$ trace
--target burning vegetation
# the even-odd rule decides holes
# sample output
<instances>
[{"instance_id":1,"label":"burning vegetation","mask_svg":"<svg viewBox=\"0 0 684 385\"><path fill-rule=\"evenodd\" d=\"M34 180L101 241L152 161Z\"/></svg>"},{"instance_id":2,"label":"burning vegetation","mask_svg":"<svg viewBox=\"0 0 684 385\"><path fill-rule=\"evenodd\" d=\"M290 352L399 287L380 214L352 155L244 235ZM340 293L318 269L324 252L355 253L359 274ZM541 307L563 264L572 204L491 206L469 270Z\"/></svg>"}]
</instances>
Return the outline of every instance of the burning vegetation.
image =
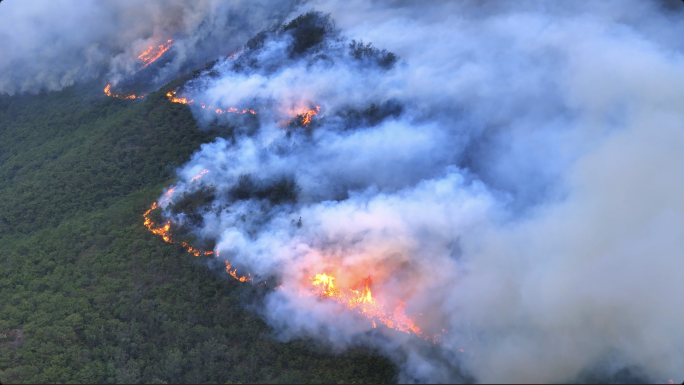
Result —
<instances>
[{"instance_id":1,"label":"burning vegetation","mask_svg":"<svg viewBox=\"0 0 684 385\"><path fill-rule=\"evenodd\" d=\"M251 109L239 109L234 107L230 107L226 109L222 109L218 108L214 109L211 105L207 106L205 103L201 102L200 103L201 108L204 109L213 110L215 113L220 114L230 113L243 114L249 113L254 115L257 113ZM174 103L185 104L193 104L194 100L188 100L187 97L176 97L177 91L174 90L167 93L167 96L170 101Z\"/></svg>"},{"instance_id":2,"label":"burning vegetation","mask_svg":"<svg viewBox=\"0 0 684 385\"><path fill-rule=\"evenodd\" d=\"M141 67L137 70L139 71L151 64L161 57L166 52L169 50L172 44L173 40L169 39L166 43L162 44L157 47L151 46L137 57L142 63ZM104 90L105 96L131 100L144 98L147 94L140 94L120 95L111 91L112 84L107 84Z\"/></svg>"},{"instance_id":3,"label":"burning vegetation","mask_svg":"<svg viewBox=\"0 0 684 385\"><path fill-rule=\"evenodd\" d=\"M104 88L104 92L106 96L111 97L123 99L130 99L128 100L140 99L144 98L147 94L137 95L133 94L126 96L116 94L111 92L111 84L106 84L108 85Z\"/></svg>"},{"instance_id":4,"label":"burning vegetation","mask_svg":"<svg viewBox=\"0 0 684 385\"><path fill-rule=\"evenodd\" d=\"M412 333L425 339L429 339L414 322L405 313L405 303L400 303L392 309L373 297L371 289L372 280L370 276L359 281L358 285L351 287L340 287L334 282L336 278L328 273L320 273L309 279L305 286L300 292L300 296L316 296L322 299L328 298L346 306L371 320L373 328L377 327L376 321L392 329L407 333ZM159 236L167 243L178 243L188 252L196 257L213 255L218 258L220 254L219 250L202 250L191 245L187 242L176 242L172 240L171 231L172 223L168 219L164 225L156 224L151 217L151 213L160 206L155 202L143 215L144 220L143 224L150 232ZM225 265L225 271L232 277L240 282L254 282L250 274L239 276L236 270L227 259ZM247 175L240 179L244 189L254 190L256 185ZM272 189L267 189L265 193L256 193L263 198L271 197L273 191L279 190L277 182ZM173 186L162 197L164 201L170 201L178 186ZM189 183L193 183L209 172L206 168L201 173L190 179ZM246 199L251 197L250 193L243 197L237 190L232 194ZM296 199L296 188L293 184L289 189L293 191L293 199ZM274 203L280 203L282 199L276 199ZM214 198L210 195L209 200Z\"/></svg>"},{"instance_id":5,"label":"burning vegetation","mask_svg":"<svg viewBox=\"0 0 684 385\"><path fill-rule=\"evenodd\" d=\"M173 241L171 237L171 221L169 220L163 225L161 226L155 223L150 216L153 211L160 207L155 201L150 208L143 215L144 220L143 224L150 232L159 236L167 243L178 243ZM185 250L196 257L214 255L214 251L210 250L205 250L203 251L189 244L188 242L182 241L180 244ZM247 277L238 277L235 269L231 271L231 266L227 260L226 262L226 271L233 277L241 282L252 281L252 279ZM164 201L169 201L177 188L177 186L172 187L163 195ZM204 175L208 173L209 171L205 169L199 174L191 179L190 183L197 181ZM216 250L215 257L219 256L218 250Z\"/></svg>"},{"instance_id":6,"label":"burning vegetation","mask_svg":"<svg viewBox=\"0 0 684 385\"><path fill-rule=\"evenodd\" d=\"M389 328L408 333L413 333L419 336L423 335L420 329L415 325L414 321L408 318L404 311L405 303L401 303L392 311L380 303L372 296L371 287L372 281L371 277L363 278L355 288L339 287L334 283L335 277L329 274L323 273L319 273L310 279L310 284L314 287L304 292L300 295L313 295L323 298L329 298L354 310L372 320L373 328L377 326L375 322L376 320Z\"/></svg>"},{"instance_id":7,"label":"burning vegetation","mask_svg":"<svg viewBox=\"0 0 684 385\"><path fill-rule=\"evenodd\" d=\"M265 71L266 75L275 69L264 63L259 63L257 57L267 39L274 39L285 33L292 37L288 60L296 61L309 56L321 57L321 50L325 49L325 42L338 37L338 32L327 16L313 12L309 12L274 30L262 32L246 43L244 48L227 58L220 64L212 62L184 85L168 92L166 96L170 102L196 106L217 114L244 114L257 115L256 109L234 107L218 108L202 101L198 95L185 93L185 89L202 89L205 79L219 76L221 70L238 73L248 70ZM303 297L317 297L323 300L336 302L369 319L373 329L383 324L388 328L430 340L429 336L405 314L405 302L374 297L372 290L373 281L371 276L359 280L351 285L339 284L341 277L328 271L318 273L293 289ZM281 205L297 204L299 189L293 178L283 175L274 176L263 180L250 174L242 174L237 177L234 183L223 192L223 199L228 199L227 205L250 201L263 207L276 208ZM167 208L171 215L182 215L183 223L201 227L203 214L198 213L213 199L218 199L211 190L191 192ZM340 46L339 55L350 57L383 72L393 67L397 59L393 54L376 49L370 44L354 43ZM378 124L387 117L398 116L402 108L395 103L386 103L373 105L366 111L349 110L338 113L342 120L353 126ZM290 138L290 129L304 128L310 134L315 118L321 115L321 107L301 100L294 105L298 108L288 109L280 124L286 131L286 137ZM158 206L156 202L144 215L146 228L160 236L167 242L171 242L171 221L162 226L154 225L148 214ZM225 260L225 271L239 282L254 282L252 275L239 276L232 262ZM205 252L183 243L183 247L195 256L209 255ZM174 186L161 199L166 202L177 192ZM205 175L206 170L188 181L192 183ZM301 217L298 222L293 221L293 225L298 228L302 227ZM212 254L219 258L220 253L217 247ZM184 203L186 199L196 200L196 203ZM194 88L195 78L200 78ZM286 61L278 65L288 65Z\"/></svg>"},{"instance_id":8,"label":"burning vegetation","mask_svg":"<svg viewBox=\"0 0 684 385\"><path fill-rule=\"evenodd\" d=\"M170 38L167 42L156 47L151 46L141 54L138 57L138 59L143 61L142 66L138 69L141 70L154 62L162 56L166 52L170 49L173 42Z\"/></svg>"}]
</instances>

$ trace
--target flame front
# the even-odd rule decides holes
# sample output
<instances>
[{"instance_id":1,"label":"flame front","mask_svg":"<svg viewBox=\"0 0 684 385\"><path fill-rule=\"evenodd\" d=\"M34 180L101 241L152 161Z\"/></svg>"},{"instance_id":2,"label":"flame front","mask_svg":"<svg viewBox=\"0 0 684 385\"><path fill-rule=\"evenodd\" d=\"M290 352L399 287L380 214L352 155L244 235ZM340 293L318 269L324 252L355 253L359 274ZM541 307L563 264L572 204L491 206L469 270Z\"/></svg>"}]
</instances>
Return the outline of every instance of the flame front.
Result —
<instances>
[{"instance_id":1,"label":"flame front","mask_svg":"<svg viewBox=\"0 0 684 385\"><path fill-rule=\"evenodd\" d=\"M126 96L122 96L117 94L113 94L111 91L111 84L107 84L107 85L104 89L105 96L112 97L123 99L140 99L146 96L146 94L139 95L137 96L133 94Z\"/></svg>"},{"instance_id":2,"label":"flame front","mask_svg":"<svg viewBox=\"0 0 684 385\"><path fill-rule=\"evenodd\" d=\"M315 110L312 110L314 109L308 111L302 115L302 125L306 126L310 124L311 122L312 116L316 115L320 112L320 108L319 106L315 106Z\"/></svg>"},{"instance_id":3,"label":"flame front","mask_svg":"<svg viewBox=\"0 0 684 385\"><path fill-rule=\"evenodd\" d=\"M193 100L188 101L187 98L179 98L175 97L176 93L176 91L171 91L167 93L167 96L171 102L176 103L184 104L188 104L193 102Z\"/></svg>"},{"instance_id":4,"label":"flame front","mask_svg":"<svg viewBox=\"0 0 684 385\"><path fill-rule=\"evenodd\" d=\"M160 57L167 51L169 50L172 44L173 40L169 39L167 43L159 45L156 50L153 46L151 46L141 54L138 57L138 59L143 61L143 65L141 66L139 70L144 68L155 61Z\"/></svg>"},{"instance_id":5,"label":"flame front","mask_svg":"<svg viewBox=\"0 0 684 385\"><path fill-rule=\"evenodd\" d=\"M204 169L200 174L194 177L190 180L190 183L201 178L204 175L209 172L208 170Z\"/></svg>"},{"instance_id":6,"label":"flame front","mask_svg":"<svg viewBox=\"0 0 684 385\"><path fill-rule=\"evenodd\" d=\"M230 113L243 114L249 113L252 114L256 114L255 110L249 109L240 109L233 107L226 109L215 109L211 106L208 106L201 102L200 101L202 109L214 110L215 113L220 114ZM167 93L168 100L174 103L187 104L192 104L195 100L188 100L187 97L176 97L177 91L171 91Z\"/></svg>"},{"instance_id":7,"label":"flame front","mask_svg":"<svg viewBox=\"0 0 684 385\"><path fill-rule=\"evenodd\" d=\"M144 225L148 230L154 234L161 236L164 241L168 243L176 243L171 238L170 231L171 221L167 221L165 225L161 226L156 225L149 216L151 212L159 207L155 201L151 207L143 214L144 220ZM188 252L197 257L204 255L206 256L214 254L214 251L202 251L185 242L180 242L181 246ZM241 282L252 281L252 277L238 277L235 269L231 271L231 266L227 260L226 263L226 271L234 278ZM175 186L169 190L163 195L165 196L164 200L168 201L178 186ZM210 171L205 169L198 175L192 178L190 182L197 180ZM216 253L216 257L220 256L217 249Z\"/></svg>"},{"instance_id":8,"label":"flame front","mask_svg":"<svg viewBox=\"0 0 684 385\"><path fill-rule=\"evenodd\" d=\"M341 288L335 285L333 276L325 273L320 273L311 278L310 282L313 287L307 292L301 294L304 295L315 295L321 298L331 298L337 302L357 311L361 314L372 320L373 327L376 328L376 320L390 328L408 333L412 332L420 337L423 334L413 321L406 316L404 311L405 307L405 303L401 303L392 311L378 302L373 296L370 288L372 281L370 277L362 280L362 290L357 290L350 288Z\"/></svg>"}]
</instances>

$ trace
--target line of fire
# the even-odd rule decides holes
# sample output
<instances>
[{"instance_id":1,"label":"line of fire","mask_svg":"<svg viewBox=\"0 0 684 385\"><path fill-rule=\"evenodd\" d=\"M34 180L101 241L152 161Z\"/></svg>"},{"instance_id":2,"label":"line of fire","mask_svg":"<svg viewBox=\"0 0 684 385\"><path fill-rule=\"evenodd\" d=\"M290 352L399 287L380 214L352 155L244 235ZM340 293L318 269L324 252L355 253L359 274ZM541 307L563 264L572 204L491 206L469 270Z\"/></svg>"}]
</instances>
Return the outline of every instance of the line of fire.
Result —
<instances>
[{"instance_id":1,"label":"line of fire","mask_svg":"<svg viewBox=\"0 0 684 385\"><path fill-rule=\"evenodd\" d=\"M373 297L371 289L372 281L371 277L362 278L358 286L352 287L340 287L335 282L336 278L331 273L319 273L312 276L300 291L300 296L315 296L322 299L330 299L351 309L371 320L374 329L379 322L391 329L415 335L434 343L440 343L439 339L427 335L404 313L405 304L401 303L392 310ZM162 225L156 224L150 217L150 213L159 207L158 202L154 202L150 208L143 215L144 220L143 224L149 231L161 237L165 242L174 243L171 234L171 220ZM178 243L189 253L196 257L209 256L220 257L219 249L211 250L201 250L185 242ZM232 277L240 282L254 282L250 274L240 276L227 259L225 271ZM168 190L163 197L164 201L171 200L177 186ZM201 173L190 179L192 184L210 171L204 169Z\"/></svg>"}]
</instances>

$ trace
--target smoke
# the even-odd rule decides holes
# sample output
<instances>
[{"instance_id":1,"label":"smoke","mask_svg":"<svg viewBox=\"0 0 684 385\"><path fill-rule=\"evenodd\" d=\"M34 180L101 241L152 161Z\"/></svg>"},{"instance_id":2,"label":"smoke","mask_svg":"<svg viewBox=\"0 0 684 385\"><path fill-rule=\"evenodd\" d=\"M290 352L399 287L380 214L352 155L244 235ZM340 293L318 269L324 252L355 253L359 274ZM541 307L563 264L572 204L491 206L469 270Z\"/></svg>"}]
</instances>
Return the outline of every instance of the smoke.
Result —
<instances>
[{"instance_id":1,"label":"smoke","mask_svg":"<svg viewBox=\"0 0 684 385\"><path fill-rule=\"evenodd\" d=\"M333 15L336 25L321 15L258 35L239 56L221 62L179 91L195 101L191 107L203 126L224 131L225 138L204 146L178 173L185 182L207 168L201 183L181 183L177 194L212 189L214 196L196 216L178 211L172 199L165 212L177 222L189 225L203 238L215 240L221 257L259 281L275 277L283 287L267 295L262 315L285 339L311 335L341 348L362 343L380 347L400 364L402 381L558 382L567 381L662 381L680 376L684 353L682 280L684 239L684 178L681 173L684 117L678 102L684 95L683 46L671 37L682 32L681 10L666 10L653 3L604 3L596 5L529 3L319 2L312 5ZM374 328L370 320L333 301L306 295L309 278L320 272L332 273L344 287L371 276L373 296L392 309L400 303L423 331L420 337L385 328ZM317 28L322 37L301 51L302 33ZM213 108L256 110L257 115L215 114ZM345 37L367 40L398 55L396 62L384 52ZM320 106L310 125L302 124L301 115ZM426 335L439 341L433 344L422 339Z\"/></svg>"},{"instance_id":2,"label":"smoke","mask_svg":"<svg viewBox=\"0 0 684 385\"><path fill-rule=\"evenodd\" d=\"M200 125L223 136L201 148L178 172L179 186L160 202L166 216L220 252L214 263L229 263L258 282L268 280L282 287L267 294L260 312L282 339L315 337L337 349L360 345L377 346L398 363L402 382L491 382L664 381L681 379L684 359L684 282L680 277L684 267L684 152L684 113L680 105L684 98L683 7L636 1L579 2L407 1L315 1L290 12L285 26L273 27L276 13L268 2L229 3L248 27L220 30L235 21L213 2L139 9L118 36L126 5L88 6L111 15L93 35L58 38L60 49L41 51L60 27L48 22L44 37L28 38L27 55L0 58L0 68L12 68L1 80L0 89L11 92L39 87L59 88L105 63L113 74L127 75L136 70L134 56L158 38L183 36L172 61L157 70L174 72L201 50L194 48L220 36L232 36L220 49L245 44L243 53L222 59L176 91L187 98ZM354 287L370 276L373 297L391 311L399 309L421 329L420 335L387 328L333 300L310 295L312 276L323 272L334 275L340 287ZM77 52L52 68L46 64L59 52ZM135 19L155 14L152 25ZM32 57L39 57L35 65L17 66ZM295 18L312 7L326 14L311 13Z\"/></svg>"},{"instance_id":3,"label":"smoke","mask_svg":"<svg viewBox=\"0 0 684 385\"><path fill-rule=\"evenodd\" d=\"M196 69L207 61L228 55L262 28L278 22L294 8L299 1L274 2L263 0L250 1L236 0L227 1L213 0L190 1L186 0L158 1L87 1L75 2L67 0L51 1L40 0L27 5L20 1L4 1L0 6L0 39L3 53L0 57L0 93L32 92L58 90L78 82L105 76L106 80L115 84L135 75L141 66L137 57L147 49L174 40L170 51L157 63L141 75L152 89L161 86L182 72Z\"/></svg>"}]
</instances>

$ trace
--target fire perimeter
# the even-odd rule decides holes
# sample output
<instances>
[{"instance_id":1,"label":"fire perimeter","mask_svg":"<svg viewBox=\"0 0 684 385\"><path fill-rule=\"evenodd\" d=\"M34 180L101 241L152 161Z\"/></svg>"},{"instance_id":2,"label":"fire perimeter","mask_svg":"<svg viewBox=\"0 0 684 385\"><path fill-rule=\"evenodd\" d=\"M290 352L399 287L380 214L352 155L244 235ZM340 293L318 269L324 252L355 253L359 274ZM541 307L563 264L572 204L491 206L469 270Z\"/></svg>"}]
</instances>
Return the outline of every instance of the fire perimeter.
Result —
<instances>
[{"instance_id":1,"label":"fire perimeter","mask_svg":"<svg viewBox=\"0 0 684 385\"><path fill-rule=\"evenodd\" d=\"M155 61L162 56L165 52L169 50L172 44L173 40L169 39L167 43L159 45L156 49L152 45L140 55L139 54L138 59L143 61L142 65L138 71L141 70Z\"/></svg>"},{"instance_id":2,"label":"fire perimeter","mask_svg":"<svg viewBox=\"0 0 684 385\"><path fill-rule=\"evenodd\" d=\"M320 273L309 279L310 283L309 287L300 291L300 296L316 296L323 299L330 298L339 303L345 305L349 308L370 319L374 329L377 321L389 328L423 337L426 340L430 340L430 336L425 335L404 312L405 304L401 303L392 311L377 301L373 296L370 288L372 281L370 277L363 280L361 290L339 287L334 283L335 277L325 273ZM170 233L171 221L167 221L163 226L156 225L150 217L150 213L159 207L156 201L143 215L145 227L154 234L161 236L164 241L170 243L177 243L172 240ZM219 251L202 251L193 247L186 242L181 242L182 247L196 257L212 255L219 258ZM252 276L238 276L236 269L232 269L230 262L226 260L226 272L240 282L253 282ZM165 201L169 200L178 186L174 186L165 193ZM197 180L210 171L204 169L200 174L192 178L190 182ZM434 343L439 342L434 339Z\"/></svg>"},{"instance_id":3,"label":"fire perimeter","mask_svg":"<svg viewBox=\"0 0 684 385\"><path fill-rule=\"evenodd\" d=\"M167 43L159 45L156 50L154 46L151 46L141 54L137 58L142 61L142 66L137 70L139 71L146 67L158 59L166 52L169 50L172 44L173 40L169 39ZM112 97L123 99L140 99L144 98L147 94L137 95L133 94L126 96L116 94L111 92L111 84L107 84L107 85L104 89L105 96Z\"/></svg>"},{"instance_id":4,"label":"fire perimeter","mask_svg":"<svg viewBox=\"0 0 684 385\"><path fill-rule=\"evenodd\" d=\"M241 114L249 113L254 115L258 114L252 109L241 109L234 107L230 107L226 109L215 109L211 106L207 106L204 102L200 102L201 108L211 110L218 114L232 113ZM292 111L295 115L295 118L301 117L301 126L307 126L312 122L312 117L319 114L320 110L320 106L314 106L315 109L312 109L299 113ZM172 103L186 104L190 105L194 103L194 100L190 100L186 97L177 97L177 91L174 90L167 93L168 98Z\"/></svg>"}]
</instances>

